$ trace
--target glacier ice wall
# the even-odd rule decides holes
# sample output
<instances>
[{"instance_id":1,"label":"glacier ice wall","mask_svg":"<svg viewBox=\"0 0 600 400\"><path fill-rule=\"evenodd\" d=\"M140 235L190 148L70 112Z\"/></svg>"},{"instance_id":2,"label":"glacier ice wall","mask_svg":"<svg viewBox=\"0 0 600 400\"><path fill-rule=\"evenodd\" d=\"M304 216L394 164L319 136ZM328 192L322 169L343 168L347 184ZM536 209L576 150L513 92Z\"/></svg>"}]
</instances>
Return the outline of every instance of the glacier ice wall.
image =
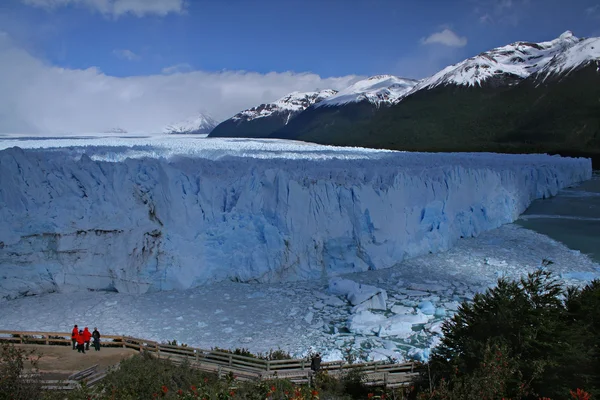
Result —
<instances>
[{"instance_id":1,"label":"glacier ice wall","mask_svg":"<svg viewBox=\"0 0 600 400\"><path fill-rule=\"evenodd\" d=\"M118 162L99 161L91 149L24 150L16 147L0 151L0 299L30 294L81 289L106 290L134 293L185 288L228 279L245 282L306 279L390 267L408 257L446 250L460 237L468 237L515 220L534 199L554 195L560 188L591 178L591 161L538 155L384 153L372 158L349 160L335 159L317 160L228 156L217 159L179 156L164 158L128 158Z\"/></svg>"}]
</instances>

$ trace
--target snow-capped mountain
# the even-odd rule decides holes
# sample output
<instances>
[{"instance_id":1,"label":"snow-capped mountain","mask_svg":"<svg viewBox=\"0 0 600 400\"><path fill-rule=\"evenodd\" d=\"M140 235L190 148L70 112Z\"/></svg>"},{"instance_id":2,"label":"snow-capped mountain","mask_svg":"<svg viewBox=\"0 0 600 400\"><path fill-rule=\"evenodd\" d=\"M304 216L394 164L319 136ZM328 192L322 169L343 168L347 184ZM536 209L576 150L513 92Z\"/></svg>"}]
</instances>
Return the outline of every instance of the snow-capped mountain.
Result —
<instances>
[{"instance_id":1,"label":"snow-capped mountain","mask_svg":"<svg viewBox=\"0 0 600 400\"><path fill-rule=\"evenodd\" d=\"M209 115L200 113L196 116L177 123L166 126L163 130L164 133L173 134L209 134L219 123Z\"/></svg>"},{"instance_id":2,"label":"snow-capped mountain","mask_svg":"<svg viewBox=\"0 0 600 400\"><path fill-rule=\"evenodd\" d=\"M587 38L579 41L555 56L542 68L536 74L543 79L555 75L567 75L573 71L591 64L595 63L598 72L600 69L600 38Z\"/></svg>"},{"instance_id":3,"label":"snow-capped mountain","mask_svg":"<svg viewBox=\"0 0 600 400\"><path fill-rule=\"evenodd\" d=\"M345 89L340 91L335 95L328 98L319 103L316 107L325 106L336 106L363 101L367 101L379 107L381 105L390 105L395 104L401 100L405 95L411 91L418 81L410 79L401 78L391 75L377 75L357 82Z\"/></svg>"},{"instance_id":4,"label":"snow-capped mountain","mask_svg":"<svg viewBox=\"0 0 600 400\"><path fill-rule=\"evenodd\" d=\"M546 67L554 58L564 55L567 50L582 41L573 35L571 31L567 31L558 38L550 41L538 43L524 42L518 42L490 50L456 64L447 67L432 76L421 81L415 88L413 92L426 88L428 89L440 86L452 85L467 86L479 86L485 83L512 83L524 79Z\"/></svg>"},{"instance_id":5,"label":"snow-capped mountain","mask_svg":"<svg viewBox=\"0 0 600 400\"><path fill-rule=\"evenodd\" d=\"M229 119L216 126L209 136L212 137L250 137L263 138L267 137L275 131L287 125L293 119L309 107L326 99L336 94L335 90L328 89L324 90L311 92L293 92L271 103L263 104L240 112Z\"/></svg>"},{"instance_id":6,"label":"snow-capped mountain","mask_svg":"<svg viewBox=\"0 0 600 400\"><path fill-rule=\"evenodd\" d=\"M231 118L235 121L250 121L259 118L268 117L275 113L285 113L288 117L288 121L296 114L303 111L310 106L320 102L336 94L338 92L329 88L321 91L309 92L293 92L279 99L272 103L262 104L259 106L248 109L241 112Z\"/></svg>"}]
</instances>

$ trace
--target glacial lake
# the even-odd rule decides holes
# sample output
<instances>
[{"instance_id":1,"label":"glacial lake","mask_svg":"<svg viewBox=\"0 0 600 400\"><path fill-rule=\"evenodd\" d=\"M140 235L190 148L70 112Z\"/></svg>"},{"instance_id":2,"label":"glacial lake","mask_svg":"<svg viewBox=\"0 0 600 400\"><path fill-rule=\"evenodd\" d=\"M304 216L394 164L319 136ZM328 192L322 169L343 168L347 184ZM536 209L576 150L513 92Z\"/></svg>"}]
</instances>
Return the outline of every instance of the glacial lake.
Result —
<instances>
[{"instance_id":1,"label":"glacial lake","mask_svg":"<svg viewBox=\"0 0 600 400\"><path fill-rule=\"evenodd\" d=\"M600 171L594 171L593 178L576 187L561 190L557 196L547 199L534 201L526 211L515 223L526 228L546 235L563 243L570 248L588 255L596 262L600 263Z\"/></svg>"}]
</instances>

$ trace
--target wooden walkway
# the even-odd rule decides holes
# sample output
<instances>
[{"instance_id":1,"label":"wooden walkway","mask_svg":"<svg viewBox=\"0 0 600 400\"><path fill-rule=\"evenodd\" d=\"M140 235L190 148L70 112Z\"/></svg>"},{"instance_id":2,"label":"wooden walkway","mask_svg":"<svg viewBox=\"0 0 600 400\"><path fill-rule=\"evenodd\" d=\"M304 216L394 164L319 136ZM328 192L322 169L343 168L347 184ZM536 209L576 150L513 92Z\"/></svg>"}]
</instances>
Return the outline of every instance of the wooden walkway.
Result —
<instances>
[{"instance_id":1,"label":"wooden walkway","mask_svg":"<svg viewBox=\"0 0 600 400\"><path fill-rule=\"evenodd\" d=\"M313 373L310 367L310 361L306 359L268 360L242 356L220 351L208 350L186 346L178 346L168 345L144 339L117 335L103 335L101 343L102 347L119 347L150 352L160 358L167 358L176 363L187 363L197 369L223 376L231 374L238 380L256 380L287 379L297 384L309 383ZM365 376L367 385L391 388L408 385L414 381L418 375L416 363L404 363L400 364L380 362L372 362L349 364L342 361L321 363L321 370L333 376L340 376L351 369L359 369ZM60 332L14 331L0 330L0 342L46 345L71 345L70 333ZM97 365L72 375L65 381L45 381L46 387L50 389L71 389L78 386L84 380L88 386L98 382L106 375L106 371L98 370Z\"/></svg>"}]
</instances>

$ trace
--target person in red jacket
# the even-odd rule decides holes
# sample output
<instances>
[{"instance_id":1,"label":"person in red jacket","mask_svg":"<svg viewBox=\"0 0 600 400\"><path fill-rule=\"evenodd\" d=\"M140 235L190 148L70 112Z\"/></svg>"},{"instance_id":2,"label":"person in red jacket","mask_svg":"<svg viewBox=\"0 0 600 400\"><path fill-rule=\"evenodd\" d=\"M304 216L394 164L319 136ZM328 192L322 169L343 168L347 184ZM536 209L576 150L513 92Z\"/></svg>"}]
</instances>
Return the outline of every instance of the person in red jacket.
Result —
<instances>
[{"instance_id":1,"label":"person in red jacket","mask_svg":"<svg viewBox=\"0 0 600 400\"><path fill-rule=\"evenodd\" d=\"M83 333L84 340L85 344L85 350L89 350L90 341L92 336L91 332L89 331L88 327L85 327Z\"/></svg>"},{"instance_id":2,"label":"person in red jacket","mask_svg":"<svg viewBox=\"0 0 600 400\"><path fill-rule=\"evenodd\" d=\"M72 350L75 350L76 346L77 338L79 330L77 325L74 325L74 329L73 327L71 338L72 342Z\"/></svg>"},{"instance_id":3,"label":"person in red jacket","mask_svg":"<svg viewBox=\"0 0 600 400\"><path fill-rule=\"evenodd\" d=\"M77 346L78 352L81 352L85 354L85 349L84 344L85 342L83 332L81 329L78 333L77 338L76 336Z\"/></svg>"}]
</instances>

